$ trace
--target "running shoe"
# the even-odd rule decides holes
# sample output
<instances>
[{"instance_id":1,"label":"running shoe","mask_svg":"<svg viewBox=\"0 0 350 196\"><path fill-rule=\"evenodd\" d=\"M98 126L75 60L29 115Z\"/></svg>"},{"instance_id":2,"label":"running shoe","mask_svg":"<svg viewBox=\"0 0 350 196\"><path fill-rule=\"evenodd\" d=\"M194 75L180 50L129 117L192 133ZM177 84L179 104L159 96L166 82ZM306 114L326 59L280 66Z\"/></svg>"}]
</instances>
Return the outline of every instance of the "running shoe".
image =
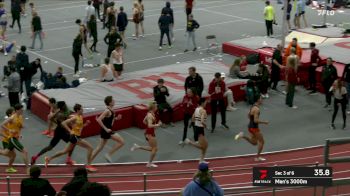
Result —
<instances>
[{"instance_id":1,"label":"running shoe","mask_svg":"<svg viewBox=\"0 0 350 196\"><path fill-rule=\"evenodd\" d=\"M49 161L49 157L45 157L44 160L46 169L48 167Z\"/></svg>"},{"instance_id":2,"label":"running shoe","mask_svg":"<svg viewBox=\"0 0 350 196\"><path fill-rule=\"evenodd\" d=\"M111 157L109 157L111 156L106 153L104 156L107 162L112 163L113 162Z\"/></svg>"},{"instance_id":3,"label":"running shoe","mask_svg":"<svg viewBox=\"0 0 350 196\"><path fill-rule=\"evenodd\" d=\"M155 164L151 163L147 163L146 167L151 168L156 168L159 167Z\"/></svg>"},{"instance_id":4,"label":"running shoe","mask_svg":"<svg viewBox=\"0 0 350 196\"><path fill-rule=\"evenodd\" d=\"M68 165L73 166L77 163L76 162L70 159L67 159L65 163Z\"/></svg>"},{"instance_id":5,"label":"running shoe","mask_svg":"<svg viewBox=\"0 0 350 196\"><path fill-rule=\"evenodd\" d=\"M161 45L159 48L160 52L162 49Z\"/></svg>"},{"instance_id":6,"label":"running shoe","mask_svg":"<svg viewBox=\"0 0 350 196\"><path fill-rule=\"evenodd\" d=\"M243 137L244 133L242 132L241 132L235 136L234 139L237 140L241 139Z\"/></svg>"},{"instance_id":7,"label":"running shoe","mask_svg":"<svg viewBox=\"0 0 350 196\"><path fill-rule=\"evenodd\" d=\"M133 151L134 151L140 147L139 145L135 143L133 146L133 148L132 146L130 150Z\"/></svg>"},{"instance_id":8,"label":"running shoe","mask_svg":"<svg viewBox=\"0 0 350 196\"><path fill-rule=\"evenodd\" d=\"M184 142L186 144L190 144L191 140L188 138L186 138Z\"/></svg>"},{"instance_id":9,"label":"running shoe","mask_svg":"<svg viewBox=\"0 0 350 196\"><path fill-rule=\"evenodd\" d=\"M6 173L16 173L17 171L15 168L11 167L10 167L6 169Z\"/></svg>"},{"instance_id":10,"label":"running shoe","mask_svg":"<svg viewBox=\"0 0 350 196\"><path fill-rule=\"evenodd\" d=\"M45 130L41 133L44 135L47 135L51 132L49 130Z\"/></svg>"},{"instance_id":11,"label":"running shoe","mask_svg":"<svg viewBox=\"0 0 350 196\"><path fill-rule=\"evenodd\" d=\"M170 49L173 47L171 45L167 47Z\"/></svg>"},{"instance_id":12,"label":"running shoe","mask_svg":"<svg viewBox=\"0 0 350 196\"><path fill-rule=\"evenodd\" d=\"M258 157L254 159L256 162L266 161L266 159L262 157Z\"/></svg>"},{"instance_id":13,"label":"running shoe","mask_svg":"<svg viewBox=\"0 0 350 196\"><path fill-rule=\"evenodd\" d=\"M54 137L54 132L49 132L51 133L47 134L47 137L52 138Z\"/></svg>"},{"instance_id":14,"label":"running shoe","mask_svg":"<svg viewBox=\"0 0 350 196\"><path fill-rule=\"evenodd\" d=\"M225 109L228 111L234 111L238 109L232 106L229 106Z\"/></svg>"},{"instance_id":15,"label":"running shoe","mask_svg":"<svg viewBox=\"0 0 350 196\"><path fill-rule=\"evenodd\" d=\"M98 170L96 168L91 165L87 165L85 168L87 171L91 172L95 172Z\"/></svg>"},{"instance_id":16,"label":"running shoe","mask_svg":"<svg viewBox=\"0 0 350 196\"><path fill-rule=\"evenodd\" d=\"M38 157L34 156L32 156L31 159L31 165L34 165L35 164Z\"/></svg>"},{"instance_id":17,"label":"running shoe","mask_svg":"<svg viewBox=\"0 0 350 196\"><path fill-rule=\"evenodd\" d=\"M177 144L179 145L183 145L184 143L184 141L181 141Z\"/></svg>"}]
</instances>

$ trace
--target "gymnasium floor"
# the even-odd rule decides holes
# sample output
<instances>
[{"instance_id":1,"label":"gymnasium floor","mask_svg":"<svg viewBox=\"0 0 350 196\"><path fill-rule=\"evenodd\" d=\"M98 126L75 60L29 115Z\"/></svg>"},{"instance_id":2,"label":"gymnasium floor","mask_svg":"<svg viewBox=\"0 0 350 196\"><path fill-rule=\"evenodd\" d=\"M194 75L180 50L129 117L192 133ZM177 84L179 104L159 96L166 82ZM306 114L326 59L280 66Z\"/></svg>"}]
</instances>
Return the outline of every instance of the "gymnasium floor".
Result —
<instances>
[{"instance_id":1,"label":"gymnasium floor","mask_svg":"<svg viewBox=\"0 0 350 196\"><path fill-rule=\"evenodd\" d=\"M262 13L265 1L245 0L198 0L195 6L194 13L195 19L202 25L196 33L198 46L201 48L196 52L182 53L186 46L185 27L185 17L183 0L171 0L175 16L175 41L173 49L165 49L158 51L159 32L157 23L161 8L165 5L165 0L145 0L145 38L134 40L130 38L134 31L133 24L129 23L127 31L128 41L128 47L125 52L126 62L125 68L127 72L200 59L215 60L221 60L227 64L233 63L233 57L226 55L207 54L205 35L216 34L220 43L249 36L266 35ZM349 135L349 128L344 131L340 129L341 125L340 114L336 123L338 129L334 130L330 129L331 112L323 108L325 98L321 94L309 96L302 87L298 87L294 102L300 108L293 111L284 105L284 95L276 92L270 92L270 98L264 101L260 117L270 121L270 125L261 127L266 141L265 151L272 151L311 146L324 144L325 138L345 137ZM70 81L74 64L71 54L72 40L79 30L74 21L78 18L83 18L86 5L85 1L53 0L36 0L34 2L42 19L43 27L48 37L44 40L44 51L28 51L31 61L40 56L43 63L43 68L49 72L53 72L61 65ZM226 132L219 127L214 134L206 133L209 141L208 157L214 157L254 153L257 149L244 142L235 143L232 136L240 131L246 131L248 106L241 101L237 111L227 113L227 119L230 130ZM183 148L177 145L182 136L183 122L178 122L174 128L159 129L157 132L158 144L160 148L156 160L163 160L196 159L200 153L196 149L189 147ZM36 153L50 141L39 133L47 127L46 123L26 110L25 115L26 119L23 134L23 144L28 148L30 155ZM114 162L146 162L150 154L139 151L131 154L129 150L133 143L145 144L142 130L131 128L120 132L126 142L126 146L113 156ZM18 44L30 46L31 42L30 35L29 16L22 21L23 32L20 36L16 29L8 29L8 41L16 40ZM97 50L102 54L95 54L93 61L88 59L86 63L100 63L106 53L107 46L101 41L107 31L99 29L99 42ZM333 23L344 22L350 15L349 9L328 18L328 22ZM317 15L316 10L307 9L308 23L321 23L322 17ZM89 80L99 78L99 72L98 68L81 69ZM281 35L281 6L274 3L277 13L279 26L274 26L275 35ZM85 154L78 147L72 156L79 163L85 163ZM130 17L132 0L117 1L117 6L123 5ZM0 100L0 110L1 116L8 106L8 98L3 96ZM109 143L107 148L95 159L95 163L105 162L103 155L113 144ZM87 139L94 147L99 143L99 137L92 137ZM0 65L5 64L14 52L7 57L0 55ZM64 143L60 143L49 155L64 147ZM0 156L0 162L6 163L6 159ZM55 161L52 163L62 163L64 158ZM20 155L15 162L21 163ZM39 73L34 80L38 81ZM100 22L97 28L101 28ZM37 162L43 163L43 159Z\"/></svg>"}]
</instances>

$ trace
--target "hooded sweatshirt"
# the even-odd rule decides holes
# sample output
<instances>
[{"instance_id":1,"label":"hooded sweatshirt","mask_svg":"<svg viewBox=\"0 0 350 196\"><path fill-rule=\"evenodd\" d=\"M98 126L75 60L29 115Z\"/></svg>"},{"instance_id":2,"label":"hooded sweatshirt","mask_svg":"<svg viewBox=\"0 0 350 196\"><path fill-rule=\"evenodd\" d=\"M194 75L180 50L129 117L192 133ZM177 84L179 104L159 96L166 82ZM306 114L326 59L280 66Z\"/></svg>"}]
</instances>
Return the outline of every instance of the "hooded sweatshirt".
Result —
<instances>
[{"instance_id":1,"label":"hooded sweatshirt","mask_svg":"<svg viewBox=\"0 0 350 196\"><path fill-rule=\"evenodd\" d=\"M171 20L170 24L174 24L174 22L173 9L171 8L171 4L170 2L166 2L166 7L163 8L161 13L164 13L165 15L169 15L171 19Z\"/></svg>"}]
</instances>

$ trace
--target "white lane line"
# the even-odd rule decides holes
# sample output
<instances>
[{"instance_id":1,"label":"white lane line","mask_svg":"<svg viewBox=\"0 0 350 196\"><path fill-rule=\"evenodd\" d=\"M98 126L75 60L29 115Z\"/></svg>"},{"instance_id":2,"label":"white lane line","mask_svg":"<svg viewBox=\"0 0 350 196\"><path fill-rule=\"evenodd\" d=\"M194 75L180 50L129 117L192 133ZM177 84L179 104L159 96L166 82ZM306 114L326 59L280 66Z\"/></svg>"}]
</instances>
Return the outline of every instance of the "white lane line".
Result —
<instances>
[{"instance_id":1,"label":"white lane line","mask_svg":"<svg viewBox=\"0 0 350 196\"><path fill-rule=\"evenodd\" d=\"M46 59L55 63L59 65L59 66L63 66L71 70L74 70L74 68L68 65L61 62L55 60L51 58L45 56L33 51L28 50L28 51L26 52L31 53L40 57Z\"/></svg>"}]
</instances>

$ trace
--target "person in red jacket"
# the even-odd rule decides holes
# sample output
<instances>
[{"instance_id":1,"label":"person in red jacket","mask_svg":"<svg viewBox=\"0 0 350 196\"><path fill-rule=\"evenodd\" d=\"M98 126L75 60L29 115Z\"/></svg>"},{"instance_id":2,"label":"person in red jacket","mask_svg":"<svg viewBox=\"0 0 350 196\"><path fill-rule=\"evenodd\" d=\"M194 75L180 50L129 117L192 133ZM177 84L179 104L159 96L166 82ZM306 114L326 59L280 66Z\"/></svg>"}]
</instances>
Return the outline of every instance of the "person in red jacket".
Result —
<instances>
[{"instance_id":1,"label":"person in red jacket","mask_svg":"<svg viewBox=\"0 0 350 196\"><path fill-rule=\"evenodd\" d=\"M226 124L226 108L224 100L224 94L226 89L226 85L224 81L221 78L221 74L218 72L214 75L215 77L211 82L209 85L209 89L208 92L210 96L211 100L211 110L212 114L211 119L212 128L211 132L213 133L215 129L216 122L217 106L219 105L221 116L222 121L221 124L223 128L227 129L229 128Z\"/></svg>"},{"instance_id":2,"label":"person in red jacket","mask_svg":"<svg viewBox=\"0 0 350 196\"><path fill-rule=\"evenodd\" d=\"M182 106L184 110L184 128L183 137L181 141L180 140L179 145L184 145L184 142L187 137L187 132L189 125L189 123L196 108L198 107L199 97L196 93L196 89L194 88L188 88L186 94L184 97L182 102ZM194 140L197 141L198 141L198 135L196 131L194 129ZM191 126L194 128L192 124Z\"/></svg>"}]
</instances>

